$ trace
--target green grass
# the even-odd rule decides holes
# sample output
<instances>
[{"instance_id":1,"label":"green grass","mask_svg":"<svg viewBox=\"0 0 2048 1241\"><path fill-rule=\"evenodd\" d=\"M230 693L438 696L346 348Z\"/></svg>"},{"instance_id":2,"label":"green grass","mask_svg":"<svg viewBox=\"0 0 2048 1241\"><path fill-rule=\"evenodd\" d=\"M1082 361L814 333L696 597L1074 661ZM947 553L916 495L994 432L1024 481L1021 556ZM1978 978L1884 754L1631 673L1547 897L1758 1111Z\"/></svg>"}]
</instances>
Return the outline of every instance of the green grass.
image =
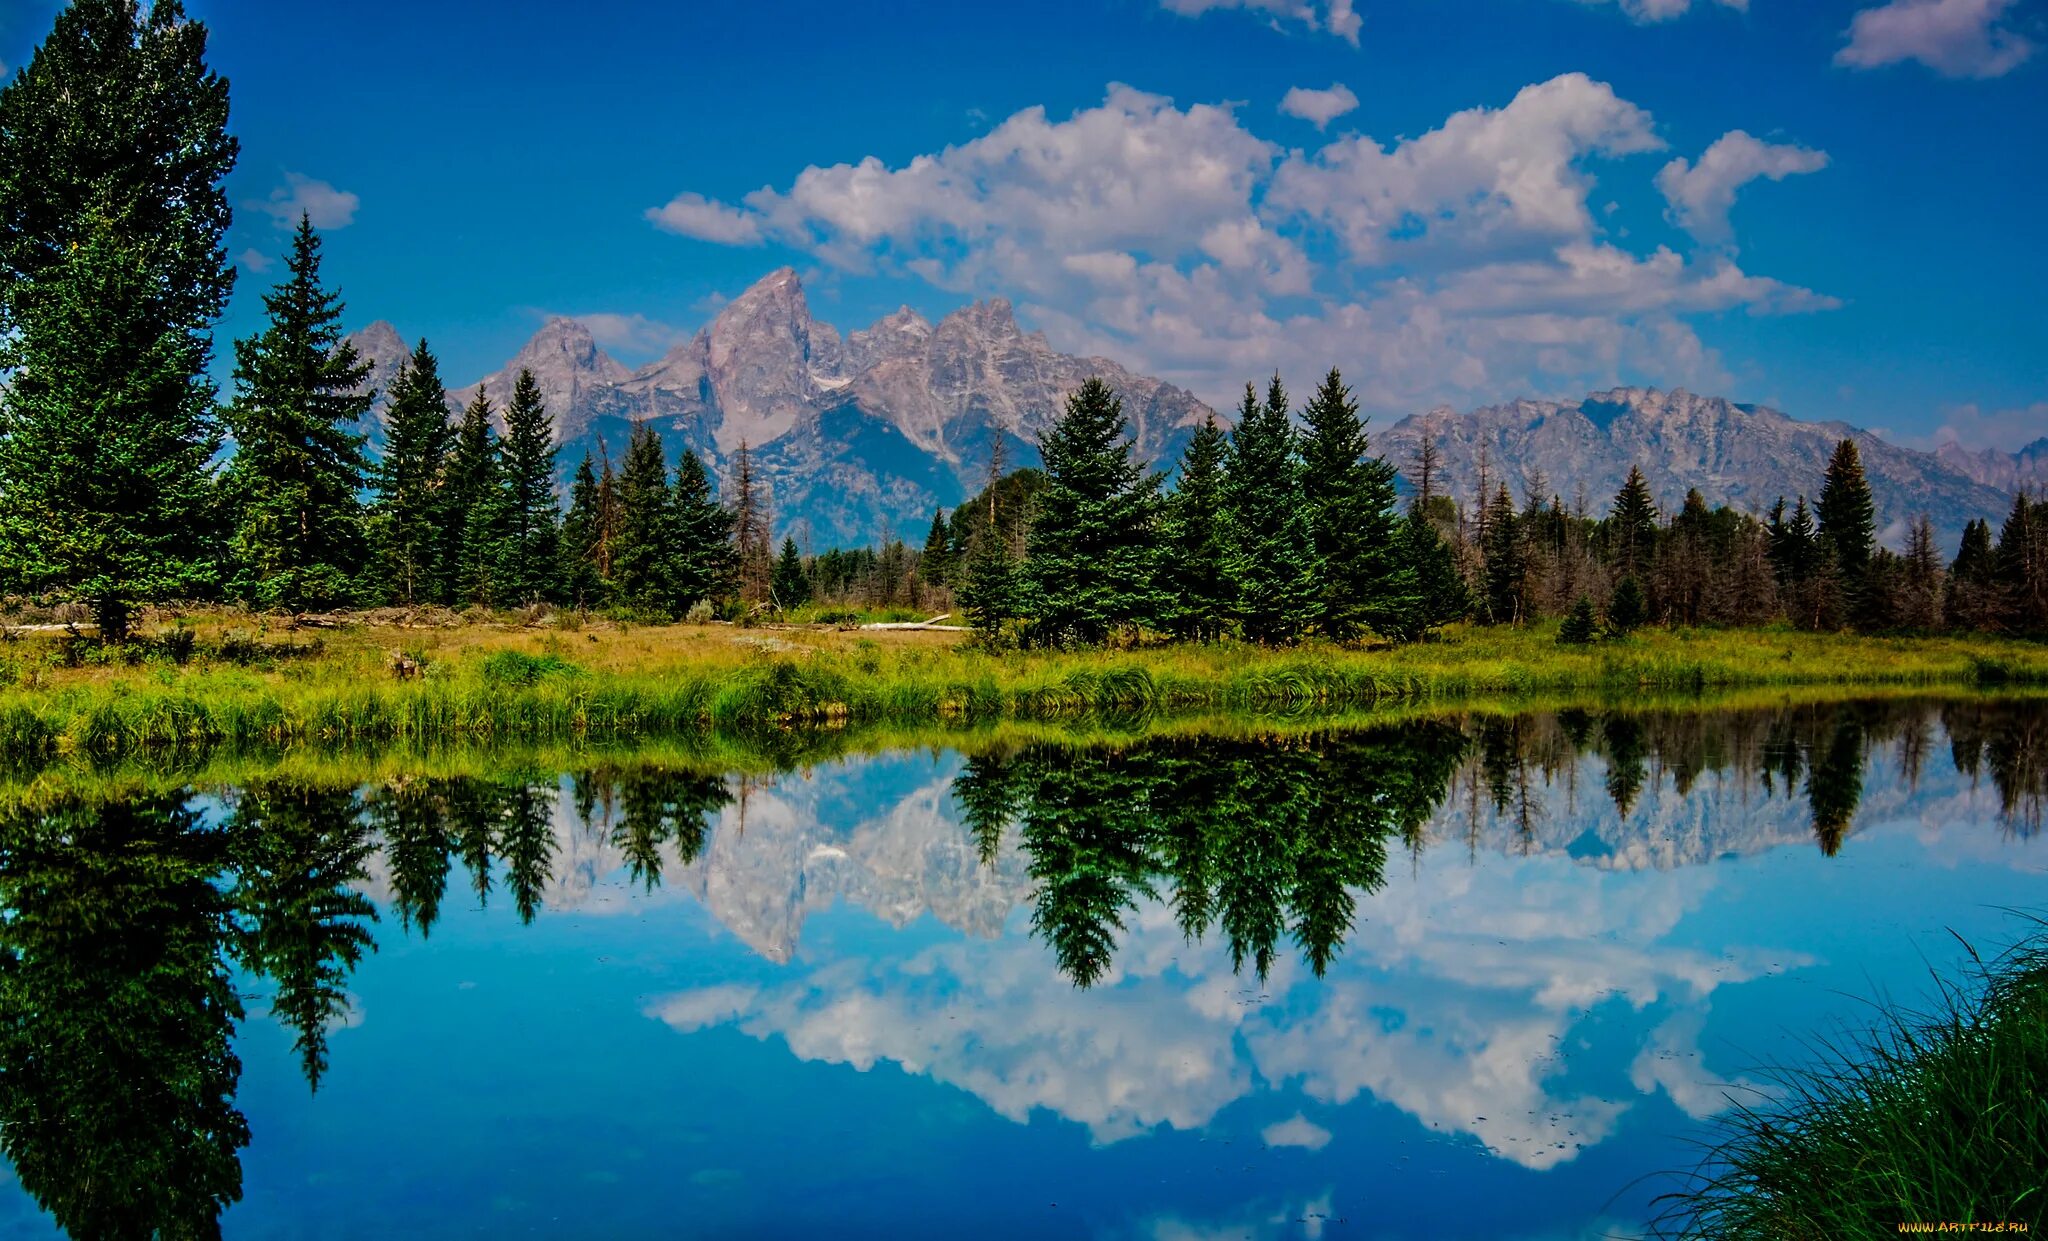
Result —
<instances>
[{"instance_id":1,"label":"green grass","mask_svg":"<svg viewBox=\"0 0 2048 1241\"><path fill-rule=\"evenodd\" d=\"M1076 652L986 652L950 634L675 625L523 628L505 623L422 630L364 625L307 633L249 631L259 618L213 615L180 620L192 638L112 654L49 640L19 640L0 647L0 755L37 760L74 753L105 757L162 749L386 742L617 739L712 729L730 731L852 725L947 729L996 721L1154 718L1225 711L1276 719L1406 704L1445 705L1563 695L1619 697L1690 694L1746 687L1939 687L2048 684L2048 646L1984 638L1885 639L1766 630L1652 632L1591 647L1559 647L1552 629L1456 629L1441 641L1388 650L1314 645L1278 651L1236 644L1159 646ZM399 655L418 675L398 676Z\"/></svg>"},{"instance_id":2,"label":"green grass","mask_svg":"<svg viewBox=\"0 0 2048 1241\"><path fill-rule=\"evenodd\" d=\"M1686 1191L1674 1197L1675 1213L1665 1223L1671 1235L1714 1241L1795 1241L1900 1235L1902 1223L2025 1224L2037 1229L2048 1222L2048 935L2039 931L1987 966L1981 964L1971 989L1944 984L1930 1012L1885 1011L1879 1029L1840 1048L1823 1048L1819 1068L1773 1075L1785 1097L1774 1105L1738 1107L1725 1123L1728 1134Z\"/></svg>"}]
</instances>

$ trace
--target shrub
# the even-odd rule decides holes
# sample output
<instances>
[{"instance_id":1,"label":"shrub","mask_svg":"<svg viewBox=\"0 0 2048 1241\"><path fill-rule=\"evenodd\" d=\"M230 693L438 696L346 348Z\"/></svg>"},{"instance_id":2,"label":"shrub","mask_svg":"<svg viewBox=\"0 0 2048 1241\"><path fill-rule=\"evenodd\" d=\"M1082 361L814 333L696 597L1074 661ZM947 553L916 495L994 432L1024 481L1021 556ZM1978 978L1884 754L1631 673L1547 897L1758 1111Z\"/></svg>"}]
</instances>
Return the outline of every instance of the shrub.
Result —
<instances>
[{"instance_id":1,"label":"shrub","mask_svg":"<svg viewBox=\"0 0 2048 1241\"><path fill-rule=\"evenodd\" d=\"M481 668L484 679L491 684L513 686L531 686L551 676L564 675L575 676L582 675L583 669L555 654L531 655L513 649L493 653L484 660Z\"/></svg>"},{"instance_id":2,"label":"shrub","mask_svg":"<svg viewBox=\"0 0 2048 1241\"><path fill-rule=\"evenodd\" d=\"M1597 621L1591 601L1584 596L1580 596L1560 626L1557 641L1562 644L1583 645L1593 642L1597 635Z\"/></svg>"}]
</instances>

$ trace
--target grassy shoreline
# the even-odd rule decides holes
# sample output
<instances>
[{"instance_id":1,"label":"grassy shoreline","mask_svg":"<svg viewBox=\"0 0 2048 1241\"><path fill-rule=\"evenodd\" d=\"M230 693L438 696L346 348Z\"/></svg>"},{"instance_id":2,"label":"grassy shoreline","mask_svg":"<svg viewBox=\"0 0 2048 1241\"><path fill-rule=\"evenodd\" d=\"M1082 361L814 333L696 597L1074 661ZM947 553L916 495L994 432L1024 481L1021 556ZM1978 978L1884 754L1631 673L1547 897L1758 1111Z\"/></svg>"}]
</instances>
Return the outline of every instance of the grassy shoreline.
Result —
<instances>
[{"instance_id":1,"label":"grassy shoreline","mask_svg":"<svg viewBox=\"0 0 2048 1241\"><path fill-rule=\"evenodd\" d=\"M1222 712L1282 718L1421 704L1522 703L1545 696L1624 700L1748 688L1938 688L2048 684L2048 645L1982 637L1890 638L1808 634L1784 629L1656 631L1592 647L1558 646L1552 625L1523 630L1455 629L1438 642L1391 649L1167 645L1105 651L988 653L946 633L676 626L474 624L433 630L364 623L311 631L263 631L246 615L189 616L144 656L97 657L90 644L28 638L0 644L0 753L31 760L74 753L108 758L160 749L461 740L543 742L852 725L948 730L991 723L1169 717ZM394 671L399 655L419 667L410 677Z\"/></svg>"}]
</instances>

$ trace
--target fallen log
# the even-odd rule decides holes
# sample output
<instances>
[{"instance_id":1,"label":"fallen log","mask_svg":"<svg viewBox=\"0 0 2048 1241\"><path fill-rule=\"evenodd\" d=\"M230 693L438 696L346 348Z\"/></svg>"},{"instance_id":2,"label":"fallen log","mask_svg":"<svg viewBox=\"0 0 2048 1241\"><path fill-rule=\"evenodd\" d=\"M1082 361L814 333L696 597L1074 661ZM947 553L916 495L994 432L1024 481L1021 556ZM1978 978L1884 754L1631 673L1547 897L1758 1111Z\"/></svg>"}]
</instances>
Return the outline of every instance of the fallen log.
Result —
<instances>
[{"instance_id":1,"label":"fallen log","mask_svg":"<svg viewBox=\"0 0 2048 1241\"><path fill-rule=\"evenodd\" d=\"M971 626L939 624L951 617L952 613L945 613L921 622L866 623L859 626L860 630L928 630L942 632L971 632Z\"/></svg>"}]
</instances>

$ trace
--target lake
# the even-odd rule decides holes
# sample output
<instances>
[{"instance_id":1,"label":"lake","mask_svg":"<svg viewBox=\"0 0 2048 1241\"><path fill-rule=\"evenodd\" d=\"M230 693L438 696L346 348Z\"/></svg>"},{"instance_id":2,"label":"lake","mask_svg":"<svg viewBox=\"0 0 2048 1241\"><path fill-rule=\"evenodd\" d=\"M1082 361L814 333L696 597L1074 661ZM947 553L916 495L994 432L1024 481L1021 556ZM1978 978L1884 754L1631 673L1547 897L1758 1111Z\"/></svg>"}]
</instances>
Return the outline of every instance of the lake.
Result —
<instances>
[{"instance_id":1,"label":"lake","mask_svg":"<svg viewBox=\"0 0 2048 1241\"><path fill-rule=\"evenodd\" d=\"M1246 721L1215 734L1185 727L1090 742L996 733L739 774L659 751L494 764L487 755L335 779L336 764L291 754L233 777L49 771L13 781L0 829L0 1127L10 1164L0 1187L0 1236L204 1234L215 1216L228 1237L1035 1236L1122 1238L1567 1238L1639 1235L1732 1098L1762 1100L1769 1065L1809 1061L1814 1042L1869 1021L1871 997L1917 1000L1969 958L2019 936L2047 871L2048 711L2039 701L1979 698L1423 716L1361 728Z\"/></svg>"}]
</instances>

